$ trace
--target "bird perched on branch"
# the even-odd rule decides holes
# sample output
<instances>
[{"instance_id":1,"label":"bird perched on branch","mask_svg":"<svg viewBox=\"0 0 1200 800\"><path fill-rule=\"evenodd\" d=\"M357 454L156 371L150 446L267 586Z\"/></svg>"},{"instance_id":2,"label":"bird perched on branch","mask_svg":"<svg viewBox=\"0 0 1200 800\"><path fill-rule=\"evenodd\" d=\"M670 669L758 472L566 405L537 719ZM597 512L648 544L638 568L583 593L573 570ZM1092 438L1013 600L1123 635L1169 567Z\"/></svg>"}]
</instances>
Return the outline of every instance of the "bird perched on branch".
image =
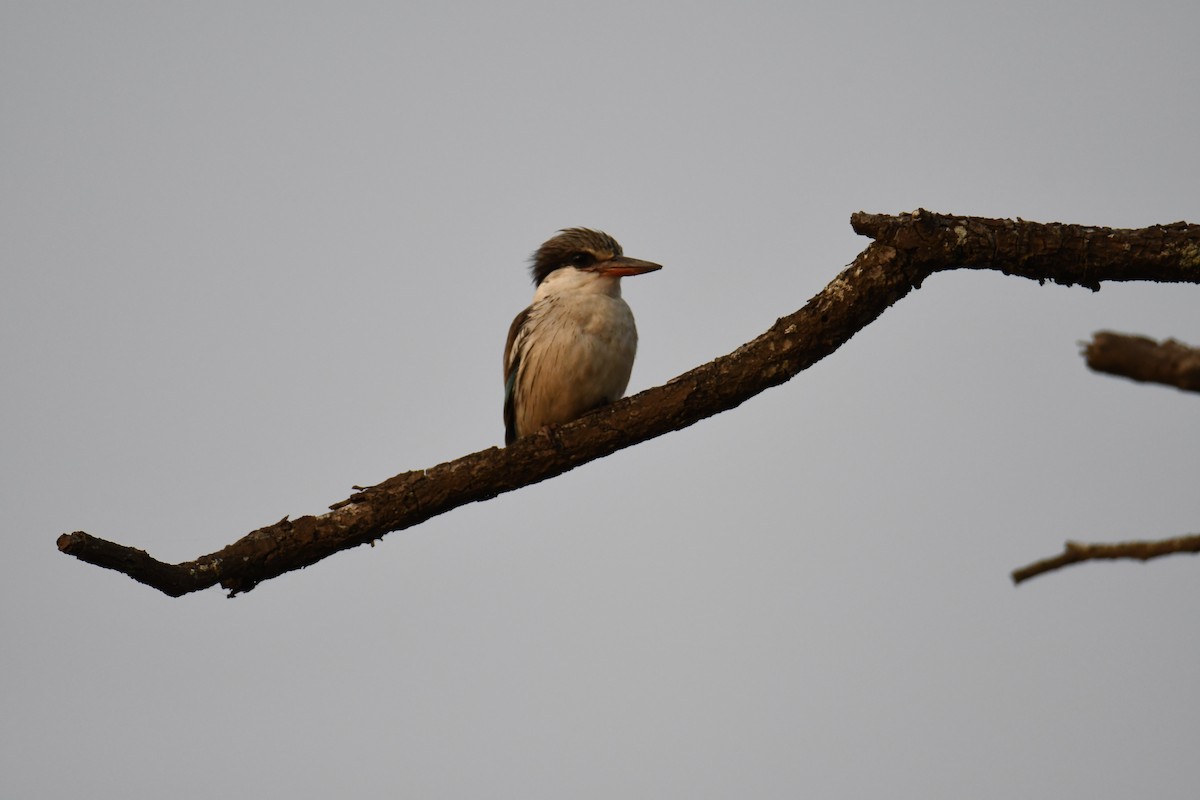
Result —
<instances>
[{"instance_id":1,"label":"bird perched on branch","mask_svg":"<svg viewBox=\"0 0 1200 800\"><path fill-rule=\"evenodd\" d=\"M547 425L566 423L623 396L629 380L636 352L637 334L632 312L621 296L620 278L662 269L661 265L624 256L621 245L608 234L584 228L569 228L544 243L532 256L530 269L536 289L532 304L516 316L510 328L504 355L506 445Z\"/></svg>"}]
</instances>

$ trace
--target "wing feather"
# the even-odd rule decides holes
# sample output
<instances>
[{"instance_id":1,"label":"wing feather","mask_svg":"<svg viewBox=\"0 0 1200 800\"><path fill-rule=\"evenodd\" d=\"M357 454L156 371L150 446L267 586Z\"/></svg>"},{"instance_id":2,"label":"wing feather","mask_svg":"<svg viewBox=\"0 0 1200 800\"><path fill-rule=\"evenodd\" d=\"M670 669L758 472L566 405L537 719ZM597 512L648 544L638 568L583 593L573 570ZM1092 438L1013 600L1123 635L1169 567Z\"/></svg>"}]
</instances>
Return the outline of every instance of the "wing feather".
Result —
<instances>
[{"instance_id":1,"label":"wing feather","mask_svg":"<svg viewBox=\"0 0 1200 800\"><path fill-rule=\"evenodd\" d=\"M508 332L504 355L504 369L505 391L503 413L505 425L505 445L509 445L517 438L516 421L516 383L521 364L520 356L522 332L532 307L527 307L515 317Z\"/></svg>"}]
</instances>

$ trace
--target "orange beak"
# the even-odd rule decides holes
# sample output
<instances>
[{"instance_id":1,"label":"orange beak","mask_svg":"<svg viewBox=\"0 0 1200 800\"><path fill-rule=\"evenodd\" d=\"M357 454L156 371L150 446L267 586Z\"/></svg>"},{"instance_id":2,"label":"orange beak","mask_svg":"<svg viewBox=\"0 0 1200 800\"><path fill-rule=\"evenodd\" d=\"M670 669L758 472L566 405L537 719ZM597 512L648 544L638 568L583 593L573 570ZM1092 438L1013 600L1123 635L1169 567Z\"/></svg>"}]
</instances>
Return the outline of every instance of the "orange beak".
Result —
<instances>
[{"instance_id":1,"label":"orange beak","mask_svg":"<svg viewBox=\"0 0 1200 800\"><path fill-rule=\"evenodd\" d=\"M616 277L624 277L642 274L662 269L660 264L627 257L619 256L597 264L595 268L600 273Z\"/></svg>"}]
</instances>

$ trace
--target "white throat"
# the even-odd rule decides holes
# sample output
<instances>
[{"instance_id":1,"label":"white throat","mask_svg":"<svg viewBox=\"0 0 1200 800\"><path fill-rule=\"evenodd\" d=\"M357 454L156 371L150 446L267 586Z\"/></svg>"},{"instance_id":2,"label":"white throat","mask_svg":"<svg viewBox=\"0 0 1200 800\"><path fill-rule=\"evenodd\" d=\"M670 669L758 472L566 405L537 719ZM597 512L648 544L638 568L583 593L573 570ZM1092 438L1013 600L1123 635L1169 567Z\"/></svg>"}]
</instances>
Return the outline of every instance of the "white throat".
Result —
<instances>
[{"instance_id":1,"label":"white throat","mask_svg":"<svg viewBox=\"0 0 1200 800\"><path fill-rule=\"evenodd\" d=\"M535 292L533 300L534 304L550 297L575 293L584 294L598 294L616 298L621 298L620 279L595 272L580 270L573 267L566 267L553 271L540 283Z\"/></svg>"}]
</instances>

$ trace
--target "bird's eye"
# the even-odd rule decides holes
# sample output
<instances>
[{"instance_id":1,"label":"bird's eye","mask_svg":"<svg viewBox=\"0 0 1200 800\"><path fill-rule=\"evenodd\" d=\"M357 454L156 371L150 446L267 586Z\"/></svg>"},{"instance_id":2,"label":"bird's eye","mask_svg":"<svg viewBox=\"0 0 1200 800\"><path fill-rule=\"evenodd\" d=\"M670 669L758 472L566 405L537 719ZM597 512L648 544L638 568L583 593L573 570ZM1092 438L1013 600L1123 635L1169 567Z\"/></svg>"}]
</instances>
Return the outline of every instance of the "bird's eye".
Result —
<instances>
[{"instance_id":1,"label":"bird's eye","mask_svg":"<svg viewBox=\"0 0 1200 800\"><path fill-rule=\"evenodd\" d=\"M581 267L586 266L592 262L593 258L590 253L582 252L577 252L570 257L569 262L572 266Z\"/></svg>"}]
</instances>

